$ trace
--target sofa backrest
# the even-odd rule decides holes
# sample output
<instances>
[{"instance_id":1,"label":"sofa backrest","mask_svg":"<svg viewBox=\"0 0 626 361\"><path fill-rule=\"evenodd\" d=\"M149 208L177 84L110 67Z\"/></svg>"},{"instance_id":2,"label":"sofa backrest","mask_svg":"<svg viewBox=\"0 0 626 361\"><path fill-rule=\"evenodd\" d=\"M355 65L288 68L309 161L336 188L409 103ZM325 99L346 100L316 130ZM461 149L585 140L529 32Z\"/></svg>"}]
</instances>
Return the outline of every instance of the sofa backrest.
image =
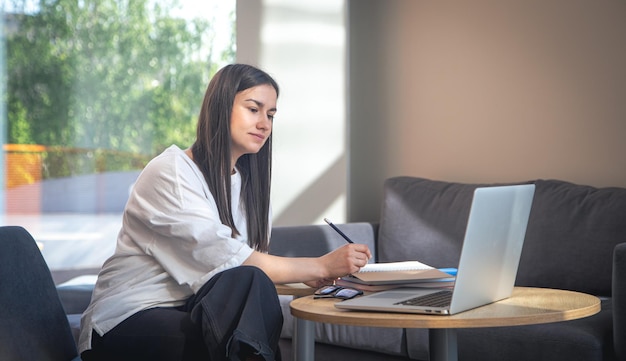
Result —
<instances>
[{"instance_id":1,"label":"sofa backrest","mask_svg":"<svg viewBox=\"0 0 626 361\"><path fill-rule=\"evenodd\" d=\"M417 260L435 267L456 267L459 259L466 223L469 213L473 192L477 185L444 182L410 177L395 177L385 180L378 239L378 262L413 260Z\"/></svg>"},{"instance_id":2,"label":"sofa backrest","mask_svg":"<svg viewBox=\"0 0 626 361\"><path fill-rule=\"evenodd\" d=\"M546 287L574 290L603 296L611 293L612 254L615 246L626 241L626 188L596 188L555 180L538 180L518 183L535 183L536 188L516 284L522 286ZM418 260L436 267L455 267L458 262L474 189L485 184L467 184L437 181L412 177L395 177L385 181L378 240L378 262Z\"/></svg>"},{"instance_id":3,"label":"sofa backrest","mask_svg":"<svg viewBox=\"0 0 626 361\"><path fill-rule=\"evenodd\" d=\"M271 236L269 253L274 255L292 257L318 257L336 249L347 243L339 234L326 224L317 224L315 225L289 226L278 226L273 228ZM335 225L346 235L355 242L368 245L375 258L375 240L377 232L377 225L363 222L352 222L354 223L339 224Z\"/></svg>"},{"instance_id":4,"label":"sofa backrest","mask_svg":"<svg viewBox=\"0 0 626 361\"><path fill-rule=\"evenodd\" d=\"M626 241L626 189L614 187L608 188L597 188L555 180L536 180L535 199L531 213L517 279L519 285L569 289L602 296L611 296L613 250L618 244Z\"/></svg>"}]
</instances>

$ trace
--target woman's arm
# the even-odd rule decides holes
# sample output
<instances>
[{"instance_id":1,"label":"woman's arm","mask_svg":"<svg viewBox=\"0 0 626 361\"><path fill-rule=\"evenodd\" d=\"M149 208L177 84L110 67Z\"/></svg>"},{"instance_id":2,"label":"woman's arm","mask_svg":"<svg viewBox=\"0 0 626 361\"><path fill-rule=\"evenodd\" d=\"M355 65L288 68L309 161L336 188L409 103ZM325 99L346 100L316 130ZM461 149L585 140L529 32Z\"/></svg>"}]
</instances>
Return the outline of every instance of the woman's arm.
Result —
<instances>
[{"instance_id":1,"label":"woman's arm","mask_svg":"<svg viewBox=\"0 0 626 361\"><path fill-rule=\"evenodd\" d=\"M243 264L255 266L263 270L275 284L305 282L310 285L317 281L321 283L325 280L335 279L345 275L358 272L360 268L366 265L371 257L371 253L368 247L363 244L347 244L322 256L316 258L308 257L284 257L271 255L255 251L246 260Z\"/></svg>"}]
</instances>

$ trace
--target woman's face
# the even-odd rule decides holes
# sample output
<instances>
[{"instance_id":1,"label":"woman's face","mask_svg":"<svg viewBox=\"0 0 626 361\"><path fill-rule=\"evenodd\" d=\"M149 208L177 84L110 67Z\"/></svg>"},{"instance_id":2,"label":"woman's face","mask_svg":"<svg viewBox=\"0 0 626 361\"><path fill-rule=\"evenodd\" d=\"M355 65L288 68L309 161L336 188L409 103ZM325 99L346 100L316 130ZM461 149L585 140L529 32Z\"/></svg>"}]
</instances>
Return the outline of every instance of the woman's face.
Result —
<instances>
[{"instance_id":1,"label":"woman's face","mask_svg":"<svg viewBox=\"0 0 626 361\"><path fill-rule=\"evenodd\" d=\"M236 94L233 105L231 117L231 150L233 166L241 155L252 153L257 153L265 143L272 131L273 119L276 112L277 93L271 85L260 85L242 91Z\"/></svg>"}]
</instances>

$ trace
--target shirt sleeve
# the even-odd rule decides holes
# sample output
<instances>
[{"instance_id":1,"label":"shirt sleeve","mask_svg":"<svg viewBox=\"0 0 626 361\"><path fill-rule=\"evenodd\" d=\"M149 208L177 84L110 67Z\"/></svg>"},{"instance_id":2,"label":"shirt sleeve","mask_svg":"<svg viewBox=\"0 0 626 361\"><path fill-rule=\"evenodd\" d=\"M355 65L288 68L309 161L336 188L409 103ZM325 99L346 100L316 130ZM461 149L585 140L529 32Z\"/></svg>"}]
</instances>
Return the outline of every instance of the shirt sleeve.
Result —
<instances>
[{"instance_id":1,"label":"shirt sleeve","mask_svg":"<svg viewBox=\"0 0 626 361\"><path fill-rule=\"evenodd\" d=\"M137 181L130 196L126 211L126 220L130 229L136 230L135 234L129 234L145 253L152 256L177 283L189 285L194 293L209 279L218 272L241 265L250 256L253 251L247 244L246 226L241 232L241 236L233 239L231 229L220 221L216 204L199 170L191 161L175 155L157 158L146 167Z\"/></svg>"}]
</instances>

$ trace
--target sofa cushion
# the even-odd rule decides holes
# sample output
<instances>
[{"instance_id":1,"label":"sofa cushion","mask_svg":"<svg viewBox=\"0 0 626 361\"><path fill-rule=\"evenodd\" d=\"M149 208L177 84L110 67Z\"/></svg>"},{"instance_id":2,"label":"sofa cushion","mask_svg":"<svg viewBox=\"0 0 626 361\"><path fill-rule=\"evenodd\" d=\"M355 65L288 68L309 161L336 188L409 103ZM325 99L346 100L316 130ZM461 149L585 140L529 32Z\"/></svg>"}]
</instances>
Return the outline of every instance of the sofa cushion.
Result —
<instances>
[{"instance_id":1,"label":"sofa cushion","mask_svg":"<svg viewBox=\"0 0 626 361\"><path fill-rule=\"evenodd\" d=\"M97 275L84 275L75 278L56 286L59 297L66 313L67 314L82 314L89 305L95 284L97 279Z\"/></svg>"},{"instance_id":2,"label":"sofa cushion","mask_svg":"<svg viewBox=\"0 0 626 361\"><path fill-rule=\"evenodd\" d=\"M386 180L384 186L378 241L378 262L413 260L417 260L435 267L457 267L474 189L480 185L444 182L412 177L394 177Z\"/></svg>"},{"instance_id":3,"label":"sofa cushion","mask_svg":"<svg viewBox=\"0 0 626 361\"><path fill-rule=\"evenodd\" d=\"M618 243L626 242L626 189L617 187L597 188L555 180L537 180L522 183L535 183L536 189L517 277L516 285L566 289L604 296L611 295L612 251ZM474 189L495 184L467 184L437 181L412 177L394 177L385 182L378 243L378 262L409 260L418 260L436 267L456 267L458 261Z\"/></svg>"},{"instance_id":4,"label":"sofa cushion","mask_svg":"<svg viewBox=\"0 0 626 361\"><path fill-rule=\"evenodd\" d=\"M517 279L517 285L566 289L604 296L611 296L612 259L615 246L626 241L626 188L597 188L555 180L537 180L535 194Z\"/></svg>"}]
</instances>

